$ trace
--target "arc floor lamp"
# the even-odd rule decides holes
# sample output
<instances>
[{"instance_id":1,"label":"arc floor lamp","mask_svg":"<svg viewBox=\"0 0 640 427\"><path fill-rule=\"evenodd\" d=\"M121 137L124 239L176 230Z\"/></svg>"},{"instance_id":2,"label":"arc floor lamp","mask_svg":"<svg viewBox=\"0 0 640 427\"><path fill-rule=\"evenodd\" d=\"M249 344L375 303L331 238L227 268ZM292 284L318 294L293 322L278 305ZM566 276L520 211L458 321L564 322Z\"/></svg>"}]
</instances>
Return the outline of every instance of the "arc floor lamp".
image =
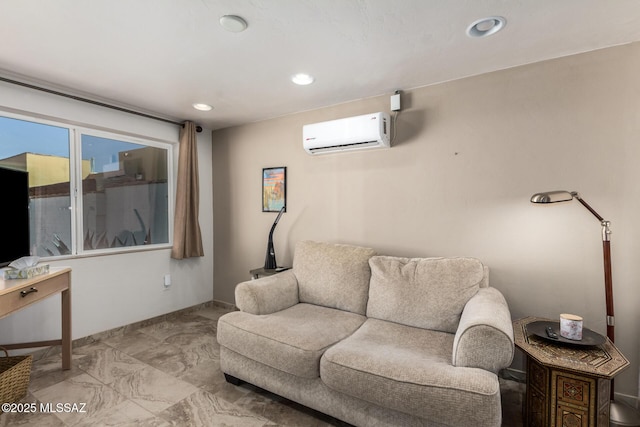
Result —
<instances>
[{"instance_id":1,"label":"arc floor lamp","mask_svg":"<svg viewBox=\"0 0 640 427\"><path fill-rule=\"evenodd\" d=\"M569 201L576 199L600 221L602 230L604 272L607 335L611 342L614 342L615 335L614 330L615 324L611 262L610 239L611 235L610 222L606 220L600 215L588 204L582 199L578 192L572 191L549 191L551 192L536 193L531 198L531 203L537 203L544 204ZM640 417L637 412L630 407L616 403L614 400L614 383L612 379L611 384L611 394L610 419L612 426L640 426Z\"/></svg>"}]
</instances>

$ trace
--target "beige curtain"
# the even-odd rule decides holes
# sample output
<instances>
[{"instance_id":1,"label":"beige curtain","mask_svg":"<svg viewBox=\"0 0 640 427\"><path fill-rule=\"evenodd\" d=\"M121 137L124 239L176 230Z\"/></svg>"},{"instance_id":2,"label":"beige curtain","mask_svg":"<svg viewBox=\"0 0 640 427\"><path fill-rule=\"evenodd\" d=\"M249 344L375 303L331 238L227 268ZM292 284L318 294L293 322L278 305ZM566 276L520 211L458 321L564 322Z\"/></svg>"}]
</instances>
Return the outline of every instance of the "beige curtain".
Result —
<instances>
[{"instance_id":1,"label":"beige curtain","mask_svg":"<svg viewBox=\"0 0 640 427\"><path fill-rule=\"evenodd\" d=\"M174 237L171 258L178 259L203 256L202 238L198 220L199 204L199 188L196 132L194 123L187 121L180 132L177 187L176 192L176 205L174 223Z\"/></svg>"}]
</instances>

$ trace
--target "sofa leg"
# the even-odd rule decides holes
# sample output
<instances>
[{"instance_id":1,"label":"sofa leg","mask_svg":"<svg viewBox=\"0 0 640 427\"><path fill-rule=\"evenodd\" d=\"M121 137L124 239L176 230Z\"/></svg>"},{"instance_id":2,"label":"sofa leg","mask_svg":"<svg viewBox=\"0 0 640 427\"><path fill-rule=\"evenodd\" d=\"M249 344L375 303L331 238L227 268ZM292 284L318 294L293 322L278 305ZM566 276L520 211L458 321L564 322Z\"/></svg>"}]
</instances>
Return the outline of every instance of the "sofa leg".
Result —
<instances>
[{"instance_id":1,"label":"sofa leg","mask_svg":"<svg viewBox=\"0 0 640 427\"><path fill-rule=\"evenodd\" d=\"M227 382L233 385L238 386L242 384L243 382L243 381L235 377L228 374L224 373L225 379Z\"/></svg>"}]
</instances>

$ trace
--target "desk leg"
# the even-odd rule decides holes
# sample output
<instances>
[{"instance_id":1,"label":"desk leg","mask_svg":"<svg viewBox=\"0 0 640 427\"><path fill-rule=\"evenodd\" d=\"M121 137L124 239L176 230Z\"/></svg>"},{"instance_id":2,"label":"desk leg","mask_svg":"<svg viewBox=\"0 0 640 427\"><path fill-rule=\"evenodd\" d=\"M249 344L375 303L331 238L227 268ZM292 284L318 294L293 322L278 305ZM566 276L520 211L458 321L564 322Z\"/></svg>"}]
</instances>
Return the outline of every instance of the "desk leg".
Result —
<instances>
[{"instance_id":1,"label":"desk leg","mask_svg":"<svg viewBox=\"0 0 640 427\"><path fill-rule=\"evenodd\" d=\"M62 369L67 370L71 369L72 340L71 333L71 291L69 285L69 289L62 291L61 295L62 305L62 338L61 342L62 352Z\"/></svg>"}]
</instances>

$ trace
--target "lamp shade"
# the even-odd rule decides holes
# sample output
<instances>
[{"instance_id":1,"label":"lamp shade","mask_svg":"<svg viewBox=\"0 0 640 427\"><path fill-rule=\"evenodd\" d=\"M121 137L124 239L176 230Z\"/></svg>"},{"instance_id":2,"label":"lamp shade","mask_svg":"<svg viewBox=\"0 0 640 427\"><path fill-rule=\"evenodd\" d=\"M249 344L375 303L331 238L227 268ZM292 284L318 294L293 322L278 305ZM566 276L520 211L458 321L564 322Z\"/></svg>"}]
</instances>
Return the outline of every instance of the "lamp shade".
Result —
<instances>
[{"instance_id":1,"label":"lamp shade","mask_svg":"<svg viewBox=\"0 0 640 427\"><path fill-rule=\"evenodd\" d=\"M568 201L572 200L577 193L573 192L563 191L550 191L548 192L537 193L532 196L530 201L533 203L552 203Z\"/></svg>"}]
</instances>

